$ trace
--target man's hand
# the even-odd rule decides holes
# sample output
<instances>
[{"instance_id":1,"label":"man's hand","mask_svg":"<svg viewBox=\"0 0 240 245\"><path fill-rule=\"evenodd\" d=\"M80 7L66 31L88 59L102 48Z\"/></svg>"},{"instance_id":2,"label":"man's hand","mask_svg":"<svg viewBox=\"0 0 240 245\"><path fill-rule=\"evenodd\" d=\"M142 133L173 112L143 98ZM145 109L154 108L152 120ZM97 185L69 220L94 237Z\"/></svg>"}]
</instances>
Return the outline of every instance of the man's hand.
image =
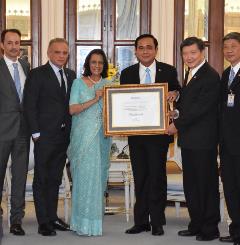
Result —
<instances>
[{"instance_id":1,"label":"man's hand","mask_svg":"<svg viewBox=\"0 0 240 245\"><path fill-rule=\"evenodd\" d=\"M32 139L34 143L37 142L40 137L40 136L36 137L32 137Z\"/></svg>"},{"instance_id":2,"label":"man's hand","mask_svg":"<svg viewBox=\"0 0 240 245\"><path fill-rule=\"evenodd\" d=\"M170 119L174 119L178 118L179 114L178 110L172 110L168 112L168 115Z\"/></svg>"},{"instance_id":3,"label":"man's hand","mask_svg":"<svg viewBox=\"0 0 240 245\"><path fill-rule=\"evenodd\" d=\"M167 95L167 100L168 102L172 102L176 100L179 95L179 92L175 90L176 91L169 91Z\"/></svg>"},{"instance_id":4,"label":"man's hand","mask_svg":"<svg viewBox=\"0 0 240 245\"><path fill-rule=\"evenodd\" d=\"M178 130L176 128L174 124L175 123L171 123L168 127L167 130L167 134L170 135L175 135L173 134L177 133Z\"/></svg>"}]
</instances>

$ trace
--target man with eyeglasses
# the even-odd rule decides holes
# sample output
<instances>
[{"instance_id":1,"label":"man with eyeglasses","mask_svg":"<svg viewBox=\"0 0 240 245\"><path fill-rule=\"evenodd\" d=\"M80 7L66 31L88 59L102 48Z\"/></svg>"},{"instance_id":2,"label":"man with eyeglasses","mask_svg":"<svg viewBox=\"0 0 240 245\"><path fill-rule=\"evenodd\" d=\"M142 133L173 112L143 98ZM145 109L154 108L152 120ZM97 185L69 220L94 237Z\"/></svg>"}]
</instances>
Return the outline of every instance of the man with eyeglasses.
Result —
<instances>
[{"instance_id":1,"label":"man with eyeglasses","mask_svg":"<svg viewBox=\"0 0 240 245\"><path fill-rule=\"evenodd\" d=\"M59 187L62 181L62 177L66 159L66 151L69 143L69 139L71 123L71 117L68 109L70 91L72 83L76 76L74 71L64 68L68 58L69 52L69 47L67 41L61 38L55 38L50 41L47 52L49 60L46 64L32 70L27 79L25 87L24 100L24 107L34 143L34 156L35 160L33 186L34 201L37 219L39 225L38 229L38 233L44 236L52 236L56 235L56 229L63 231L69 230L69 226L57 217L57 212Z\"/></svg>"}]
</instances>

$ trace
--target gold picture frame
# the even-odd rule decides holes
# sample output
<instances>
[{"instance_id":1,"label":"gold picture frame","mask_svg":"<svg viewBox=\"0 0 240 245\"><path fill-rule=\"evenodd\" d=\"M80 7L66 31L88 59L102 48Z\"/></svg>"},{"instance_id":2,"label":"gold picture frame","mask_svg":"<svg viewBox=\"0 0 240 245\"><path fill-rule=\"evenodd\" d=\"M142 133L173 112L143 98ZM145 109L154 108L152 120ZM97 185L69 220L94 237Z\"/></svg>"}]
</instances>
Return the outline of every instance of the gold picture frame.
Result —
<instances>
[{"instance_id":1,"label":"gold picture frame","mask_svg":"<svg viewBox=\"0 0 240 245\"><path fill-rule=\"evenodd\" d=\"M166 128L168 124L168 106L167 101L168 83L155 83L153 84L146 84L122 85L112 86L108 85L104 87L103 119L104 123L104 132L106 136L120 136L143 135L153 135L166 133Z\"/></svg>"}]
</instances>

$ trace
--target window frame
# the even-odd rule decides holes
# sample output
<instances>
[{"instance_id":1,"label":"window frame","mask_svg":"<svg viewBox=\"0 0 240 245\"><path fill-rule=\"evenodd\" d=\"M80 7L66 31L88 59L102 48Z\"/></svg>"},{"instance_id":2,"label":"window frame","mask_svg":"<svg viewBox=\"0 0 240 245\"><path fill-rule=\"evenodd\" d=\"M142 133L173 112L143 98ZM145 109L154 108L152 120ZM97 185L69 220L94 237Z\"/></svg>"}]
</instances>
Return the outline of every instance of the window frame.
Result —
<instances>
[{"instance_id":1,"label":"window frame","mask_svg":"<svg viewBox=\"0 0 240 245\"><path fill-rule=\"evenodd\" d=\"M64 23L65 29L64 28L65 38L68 40L70 49L70 55L68 63L69 68L76 70L76 62L77 46L81 45L85 45L90 46L90 45L97 46L101 46L106 53L111 62L115 64L115 46L134 46L134 40L116 40L115 33L116 28L115 17L115 7L116 1L108 0L100 0L103 7L101 11L102 11L101 40L97 41L81 40L76 40L77 34L77 24L76 7L77 0L65 0L64 3L65 15L65 19ZM141 15L140 20L140 34L147 33L151 33L151 12L152 0L140 0L140 11ZM103 27L105 24L106 31L108 31L108 35L104 35ZM108 43L112 43L114 45L108 45Z\"/></svg>"},{"instance_id":2,"label":"window frame","mask_svg":"<svg viewBox=\"0 0 240 245\"><path fill-rule=\"evenodd\" d=\"M222 39L224 35L224 6L225 0L209 0L209 15L208 25L209 23L208 30L208 39L205 43L209 50L208 57L208 63L212 66L221 74L223 70L224 62L222 50ZM185 0L174 0L174 17L175 15L174 24L174 63L177 68L180 80L182 81L184 76L183 67L183 63L180 51L180 45L184 38L184 20L185 4Z\"/></svg>"},{"instance_id":3,"label":"window frame","mask_svg":"<svg viewBox=\"0 0 240 245\"><path fill-rule=\"evenodd\" d=\"M39 66L41 63L41 0L30 0L30 4L31 14L30 18L31 20L31 39L27 40L21 40L21 46L31 46L31 65L33 68ZM2 32L6 27L6 14L5 16L6 10L6 0L0 0L0 9L2 9L3 10L0 17L0 32Z\"/></svg>"}]
</instances>

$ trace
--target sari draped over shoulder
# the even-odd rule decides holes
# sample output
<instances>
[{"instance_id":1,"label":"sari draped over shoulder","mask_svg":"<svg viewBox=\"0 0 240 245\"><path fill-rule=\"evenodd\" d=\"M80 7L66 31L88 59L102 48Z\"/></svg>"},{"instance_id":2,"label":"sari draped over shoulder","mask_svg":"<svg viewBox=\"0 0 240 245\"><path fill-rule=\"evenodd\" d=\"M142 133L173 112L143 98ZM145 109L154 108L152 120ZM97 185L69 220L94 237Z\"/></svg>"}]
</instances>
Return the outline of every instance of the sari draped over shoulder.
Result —
<instances>
[{"instance_id":1,"label":"sari draped over shoulder","mask_svg":"<svg viewBox=\"0 0 240 245\"><path fill-rule=\"evenodd\" d=\"M72 206L70 226L72 230L77 232L77 234L91 236L102 235L102 225L104 206L104 192L106 188L109 164L110 138L104 137L102 121L102 99L99 101L80 113L73 116L72 119L72 126L70 138L70 144L67 152L70 163L73 184L72 193ZM81 104L95 98L95 91L102 88L108 81L103 79L92 87L88 87L82 79L75 79L71 91L70 104Z\"/></svg>"}]
</instances>

